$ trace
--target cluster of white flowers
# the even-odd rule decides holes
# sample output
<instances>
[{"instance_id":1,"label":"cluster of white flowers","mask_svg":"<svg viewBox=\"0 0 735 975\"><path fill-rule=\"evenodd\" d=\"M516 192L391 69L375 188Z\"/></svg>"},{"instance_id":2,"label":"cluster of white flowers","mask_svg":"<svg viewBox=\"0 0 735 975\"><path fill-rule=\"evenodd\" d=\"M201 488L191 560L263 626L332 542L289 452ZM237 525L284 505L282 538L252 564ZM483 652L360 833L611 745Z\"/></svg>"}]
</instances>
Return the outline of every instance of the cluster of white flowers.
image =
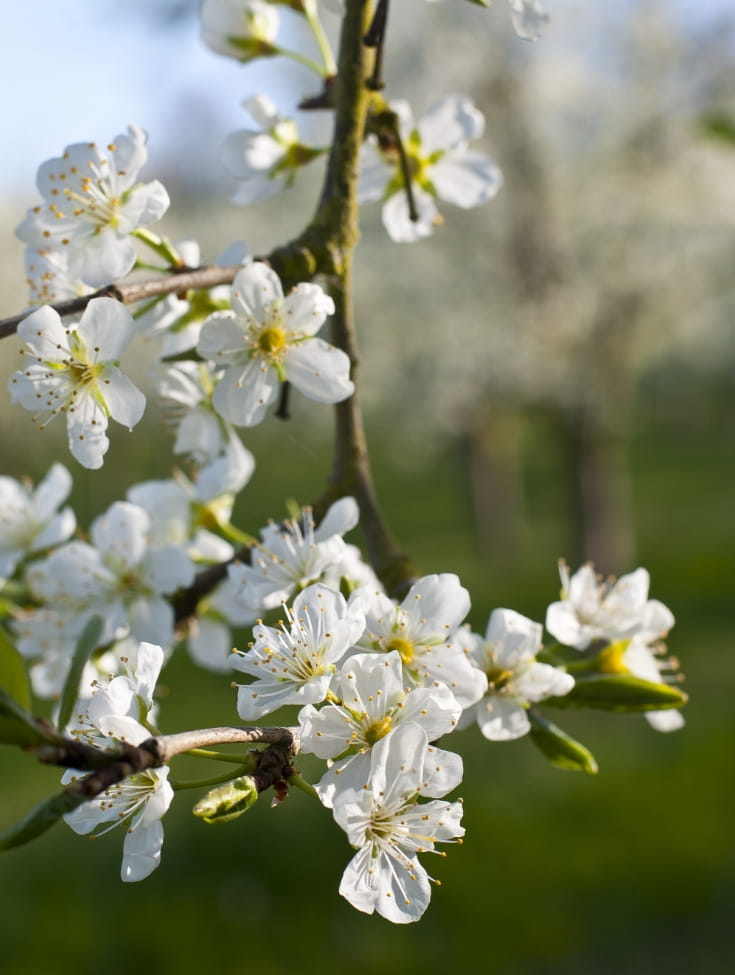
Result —
<instances>
[{"instance_id":1,"label":"cluster of white flowers","mask_svg":"<svg viewBox=\"0 0 735 975\"><path fill-rule=\"evenodd\" d=\"M483 657L470 654L466 645L471 636L461 627L470 606L469 595L454 574L420 578L400 605L373 584L359 586L346 601L340 593L319 582L302 589L279 628L257 624L251 649L235 654L233 667L255 678L238 688L238 712L245 721L257 720L286 704L299 704L300 748L330 762L329 768L315 788L358 852L346 870L339 890L359 911L376 912L397 923L417 920L428 906L430 881L416 855L434 849L435 842L461 838L460 804L441 801L462 779L462 758L431 743L458 728L463 712L471 717L480 709L479 721L485 736L498 739L522 735L517 718L511 733L488 734L487 712L497 709L499 725L507 726L505 699L521 714L530 702L569 691L575 681L559 668L533 661L541 641L519 648L515 632L491 627L488 638L494 641ZM326 573L327 547L313 545L314 571ZM500 665L512 670L513 680L489 685ZM515 614L512 619L520 626L537 626Z\"/></svg>"}]
</instances>

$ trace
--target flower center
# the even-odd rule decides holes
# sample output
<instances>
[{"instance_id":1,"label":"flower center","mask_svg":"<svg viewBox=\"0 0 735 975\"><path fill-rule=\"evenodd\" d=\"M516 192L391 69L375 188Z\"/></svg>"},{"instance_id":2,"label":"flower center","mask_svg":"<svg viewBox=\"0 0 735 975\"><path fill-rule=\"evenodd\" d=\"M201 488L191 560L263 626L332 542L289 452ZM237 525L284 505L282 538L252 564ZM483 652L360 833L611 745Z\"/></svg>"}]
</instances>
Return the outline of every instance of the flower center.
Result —
<instances>
[{"instance_id":1,"label":"flower center","mask_svg":"<svg viewBox=\"0 0 735 975\"><path fill-rule=\"evenodd\" d=\"M372 724L366 729L363 736L366 744L372 745L387 735L391 729L392 725L390 716L386 716Z\"/></svg>"},{"instance_id":2,"label":"flower center","mask_svg":"<svg viewBox=\"0 0 735 975\"><path fill-rule=\"evenodd\" d=\"M395 637L387 644L386 651L397 651L399 654L404 665L409 665L413 660L415 656L415 645L410 641L401 637Z\"/></svg>"},{"instance_id":3,"label":"flower center","mask_svg":"<svg viewBox=\"0 0 735 975\"><path fill-rule=\"evenodd\" d=\"M509 680L512 675L511 671L498 668L491 668L486 671L489 684L496 690L500 690L507 685Z\"/></svg>"},{"instance_id":4,"label":"flower center","mask_svg":"<svg viewBox=\"0 0 735 975\"><path fill-rule=\"evenodd\" d=\"M257 343L259 350L268 356L275 357L285 349L286 345L286 335L283 329L277 325L269 325L262 329L257 338Z\"/></svg>"}]
</instances>

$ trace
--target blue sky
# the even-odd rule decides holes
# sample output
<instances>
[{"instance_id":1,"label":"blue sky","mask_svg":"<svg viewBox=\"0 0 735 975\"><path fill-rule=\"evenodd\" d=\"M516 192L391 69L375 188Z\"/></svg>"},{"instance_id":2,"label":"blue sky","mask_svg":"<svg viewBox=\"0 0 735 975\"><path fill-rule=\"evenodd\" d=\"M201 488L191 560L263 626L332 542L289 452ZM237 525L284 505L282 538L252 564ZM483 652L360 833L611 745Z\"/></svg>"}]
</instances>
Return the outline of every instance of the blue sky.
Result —
<instances>
[{"instance_id":1,"label":"blue sky","mask_svg":"<svg viewBox=\"0 0 735 975\"><path fill-rule=\"evenodd\" d=\"M4 143L0 164L0 198L16 194L29 204L34 194L34 173L40 161L58 154L68 142L94 140L107 143L131 121L149 131L152 160L163 145L181 145L183 154L196 136L186 131L188 110L209 111L209 138L216 140L247 122L239 103L250 93L266 88L273 94L274 67L276 83L274 97L282 109L290 109L287 90L294 79L298 91L314 87L308 72L279 58L244 67L208 51L199 41L195 19L189 18L165 30L162 20L149 14L165 5L164 0L15 0L6 4L3 13L2 78ZM732 8L732 0L668 0L671 9L693 20L706 20ZM550 11L560 17L572 0L546 0ZM490 16L501 17L505 5L499 0ZM553 25L543 43L553 43Z\"/></svg>"}]
</instances>

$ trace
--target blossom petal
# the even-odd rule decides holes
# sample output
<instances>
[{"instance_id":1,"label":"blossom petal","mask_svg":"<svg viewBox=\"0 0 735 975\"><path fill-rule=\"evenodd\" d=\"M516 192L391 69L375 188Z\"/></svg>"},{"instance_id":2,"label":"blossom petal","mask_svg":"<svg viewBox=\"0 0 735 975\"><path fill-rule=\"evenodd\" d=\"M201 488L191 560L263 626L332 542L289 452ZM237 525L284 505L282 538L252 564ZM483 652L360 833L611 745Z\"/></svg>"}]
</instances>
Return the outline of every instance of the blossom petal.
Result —
<instances>
[{"instance_id":1,"label":"blossom petal","mask_svg":"<svg viewBox=\"0 0 735 975\"><path fill-rule=\"evenodd\" d=\"M301 393L311 399L325 403L333 403L340 402L353 394L355 386L349 378L350 364L348 356L341 350L318 338L313 338L288 349L284 358L286 373L289 380Z\"/></svg>"}]
</instances>

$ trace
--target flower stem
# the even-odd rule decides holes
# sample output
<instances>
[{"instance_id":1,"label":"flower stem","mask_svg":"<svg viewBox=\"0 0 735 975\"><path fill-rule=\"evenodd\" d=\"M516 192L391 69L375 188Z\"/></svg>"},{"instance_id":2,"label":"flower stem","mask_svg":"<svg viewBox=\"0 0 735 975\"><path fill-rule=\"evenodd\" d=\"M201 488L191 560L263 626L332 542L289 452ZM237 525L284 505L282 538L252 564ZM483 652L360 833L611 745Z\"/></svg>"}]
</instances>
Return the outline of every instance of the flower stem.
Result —
<instances>
[{"instance_id":1,"label":"flower stem","mask_svg":"<svg viewBox=\"0 0 735 975\"><path fill-rule=\"evenodd\" d=\"M187 789L200 788L208 788L229 781L239 775L243 775L251 773L256 767L256 761L250 763L240 763L240 768L232 770L217 776L194 780L177 780L169 778L169 781L174 791L182 791Z\"/></svg>"},{"instance_id":2,"label":"flower stem","mask_svg":"<svg viewBox=\"0 0 735 975\"><path fill-rule=\"evenodd\" d=\"M337 71L337 67L329 40L320 21L316 4L310 0L304 3L303 10L305 18L314 36L324 63L325 75L329 77L334 76Z\"/></svg>"},{"instance_id":3,"label":"flower stem","mask_svg":"<svg viewBox=\"0 0 735 975\"><path fill-rule=\"evenodd\" d=\"M273 52L279 55L288 58L303 65L323 78L327 77L329 73L326 68L320 65L311 58L297 51L280 47L276 47Z\"/></svg>"},{"instance_id":4,"label":"flower stem","mask_svg":"<svg viewBox=\"0 0 735 975\"><path fill-rule=\"evenodd\" d=\"M140 228L132 232L132 236L136 237L143 243L161 257L173 268L179 268L184 267L186 263L170 241L161 238L147 230Z\"/></svg>"}]
</instances>

